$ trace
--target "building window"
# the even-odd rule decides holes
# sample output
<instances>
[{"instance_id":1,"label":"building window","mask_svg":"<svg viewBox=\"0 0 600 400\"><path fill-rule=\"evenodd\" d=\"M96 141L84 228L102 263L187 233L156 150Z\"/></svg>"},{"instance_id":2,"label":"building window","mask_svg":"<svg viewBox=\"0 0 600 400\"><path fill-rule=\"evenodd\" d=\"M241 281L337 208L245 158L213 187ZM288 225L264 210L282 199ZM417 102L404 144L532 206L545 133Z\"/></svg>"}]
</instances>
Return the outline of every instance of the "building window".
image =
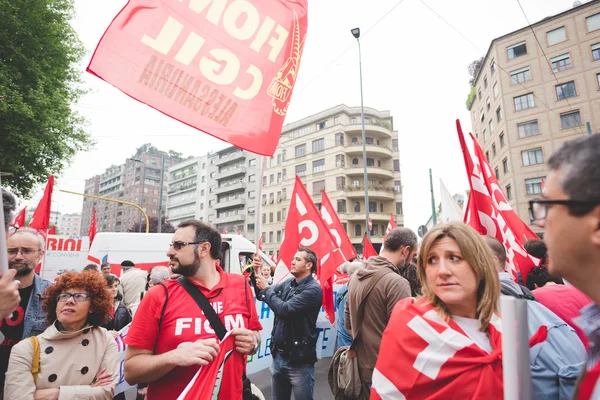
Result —
<instances>
[{"instance_id":1,"label":"building window","mask_svg":"<svg viewBox=\"0 0 600 400\"><path fill-rule=\"evenodd\" d=\"M346 212L346 200L340 199L342 200L337 200L337 212Z\"/></svg>"},{"instance_id":2,"label":"building window","mask_svg":"<svg viewBox=\"0 0 600 400\"><path fill-rule=\"evenodd\" d=\"M398 146L398 139L392 139L392 150L394 151L398 151L399 147Z\"/></svg>"},{"instance_id":3,"label":"building window","mask_svg":"<svg viewBox=\"0 0 600 400\"><path fill-rule=\"evenodd\" d=\"M248 177L248 182L256 182L256 175L254 174L250 175Z\"/></svg>"},{"instance_id":4,"label":"building window","mask_svg":"<svg viewBox=\"0 0 600 400\"><path fill-rule=\"evenodd\" d=\"M491 74L495 74L494 73L496 69L496 67L495 60L491 60L490 64L490 68Z\"/></svg>"},{"instance_id":5,"label":"building window","mask_svg":"<svg viewBox=\"0 0 600 400\"><path fill-rule=\"evenodd\" d=\"M275 182L275 176L274 174L270 174L270 178L269 181L270 185L274 184Z\"/></svg>"},{"instance_id":6,"label":"building window","mask_svg":"<svg viewBox=\"0 0 600 400\"><path fill-rule=\"evenodd\" d=\"M537 148L535 149L527 150L521 152L523 164L523 166L528 166L532 165L541 164L544 162L543 159L542 149L541 148Z\"/></svg>"},{"instance_id":7,"label":"building window","mask_svg":"<svg viewBox=\"0 0 600 400\"><path fill-rule=\"evenodd\" d=\"M569 54L565 54L553 58L551 59L552 69L554 73L558 72L571 68L571 63L570 56Z\"/></svg>"},{"instance_id":8,"label":"building window","mask_svg":"<svg viewBox=\"0 0 600 400\"><path fill-rule=\"evenodd\" d=\"M257 162L257 160L256 159L253 159L249 160L249 167L253 167L256 166Z\"/></svg>"},{"instance_id":9,"label":"building window","mask_svg":"<svg viewBox=\"0 0 600 400\"><path fill-rule=\"evenodd\" d=\"M491 107L490 99L488 96L486 99L486 106L488 111L489 111Z\"/></svg>"},{"instance_id":10,"label":"building window","mask_svg":"<svg viewBox=\"0 0 600 400\"><path fill-rule=\"evenodd\" d=\"M277 243L281 242L281 231L277 231Z\"/></svg>"},{"instance_id":11,"label":"building window","mask_svg":"<svg viewBox=\"0 0 600 400\"><path fill-rule=\"evenodd\" d=\"M493 87L493 90L494 98L497 98L499 93L498 84L499 83L495 83Z\"/></svg>"},{"instance_id":12,"label":"building window","mask_svg":"<svg viewBox=\"0 0 600 400\"><path fill-rule=\"evenodd\" d=\"M278 184L282 183L282 175L280 171L278 174L277 172L277 182Z\"/></svg>"},{"instance_id":13,"label":"building window","mask_svg":"<svg viewBox=\"0 0 600 400\"><path fill-rule=\"evenodd\" d=\"M372 137L366 136L365 140L367 145L375 143L374 142L374 141Z\"/></svg>"},{"instance_id":14,"label":"building window","mask_svg":"<svg viewBox=\"0 0 600 400\"><path fill-rule=\"evenodd\" d=\"M490 134L492 134L494 129L493 119L490 119L489 124Z\"/></svg>"},{"instance_id":15,"label":"building window","mask_svg":"<svg viewBox=\"0 0 600 400\"><path fill-rule=\"evenodd\" d=\"M501 134L500 132L499 139L500 143L500 147L503 148L505 144L505 137L503 131Z\"/></svg>"},{"instance_id":16,"label":"building window","mask_svg":"<svg viewBox=\"0 0 600 400\"><path fill-rule=\"evenodd\" d=\"M377 212L377 203L375 202L371 202L370 200L369 205L369 212Z\"/></svg>"},{"instance_id":17,"label":"building window","mask_svg":"<svg viewBox=\"0 0 600 400\"><path fill-rule=\"evenodd\" d=\"M581 120L580 113L578 110L576 111L560 114L561 123L562 129L567 129L580 126L581 124Z\"/></svg>"},{"instance_id":18,"label":"building window","mask_svg":"<svg viewBox=\"0 0 600 400\"><path fill-rule=\"evenodd\" d=\"M347 179L343 176L338 176L340 177L336 177L336 189L340 190L345 188L345 179Z\"/></svg>"},{"instance_id":19,"label":"building window","mask_svg":"<svg viewBox=\"0 0 600 400\"><path fill-rule=\"evenodd\" d=\"M313 161L313 173L324 172L325 170L325 164L324 159L319 159L321 160L317 160Z\"/></svg>"},{"instance_id":20,"label":"building window","mask_svg":"<svg viewBox=\"0 0 600 400\"><path fill-rule=\"evenodd\" d=\"M487 139L487 130L485 129L483 129L482 135L483 133L483 137L484 143Z\"/></svg>"},{"instance_id":21,"label":"building window","mask_svg":"<svg viewBox=\"0 0 600 400\"><path fill-rule=\"evenodd\" d=\"M492 144L492 152L493 156L496 156L497 153L496 149L496 145L494 144Z\"/></svg>"},{"instance_id":22,"label":"building window","mask_svg":"<svg viewBox=\"0 0 600 400\"><path fill-rule=\"evenodd\" d=\"M367 117L365 117L364 120L365 125L370 124L371 124L371 118Z\"/></svg>"},{"instance_id":23,"label":"building window","mask_svg":"<svg viewBox=\"0 0 600 400\"><path fill-rule=\"evenodd\" d=\"M573 81L558 85L555 86L557 98L557 102L558 101L576 96L576 90L575 86L574 81Z\"/></svg>"},{"instance_id":24,"label":"building window","mask_svg":"<svg viewBox=\"0 0 600 400\"><path fill-rule=\"evenodd\" d=\"M272 223L274 222L274 214L275 213L271 212L269 214L269 222Z\"/></svg>"},{"instance_id":25,"label":"building window","mask_svg":"<svg viewBox=\"0 0 600 400\"><path fill-rule=\"evenodd\" d=\"M343 154L339 154L337 155L336 156L336 167L344 167L345 165L345 155Z\"/></svg>"},{"instance_id":26,"label":"building window","mask_svg":"<svg viewBox=\"0 0 600 400\"><path fill-rule=\"evenodd\" d=\"M367 166L370 167L374 167L375 163L373 158L367 158Z\"/></svg>"},{"instance_id":27,"label":"building window","mask_svg":"<svg viewBox=\"0 0 600 400\"><path fill-rule=\"evenodd\" d=\"M312 153L322 151L324 150L324 138L322 138L312 142Z\"/></svg>"},{"instance_id":28,"label":"building window","mask_svg":"<svg viewBox=\"0 0 600 400\"><path fill-rule=\"evenodd\" d=\"M355 236L361 236L361 226L360 224L356 224L355 227Z\"/></svg>"},{"instance_id":29,"label":"building window","mask_svg":"<svg viewBox=\"0 0 600 400\"><path fill-rule=\"evenodd\" d=\"M507 50L508 60L511 60L518 57L523 56L527 54L526 42L521 42L514 45L508 47Z\"/></svg>"},{"instance_id":30,"label":"building window","mask_svg":"<svg viewBox=\"0 0 600 400\"><path fill-rule=\"evenodd\" d=\"M502 161L503 169L503 171L506 175L509 172L508 161L507 157L506 159L505 157Z\"/></svg>"},{"instance_id":31,"label":"building window","mask_svg":"<svg viewBox=\"0 0 600 400\"><path fill-rule=\"evenodd\" d=\"M334 117L333 124L336 125L339 123L339 117L335 116L337 117Z\"/></svg>"},{"instance_id":32,"label":"building window","mask_svg":"<svg viewBox=\"0 0 600 400\"><path fill-rule=\"evenodd\" d=\"M484 88L487 88L488 86L488 82L487 77L484 77Z\"/></svg>"},{"instance_id":33,"label":"building window","mask_svg":"<svg viewBox=\"0 0 600 400\"><path fill-rule=\"evenodd\" d=\"M507 184L505 188L506 190L506 194L507 200L511 200L512 198L512 189L510 183L508 186Z\"/></svg>"},{"instance_id":34,"label":"building window","mask_svg":"<svg viewBox=\"0 0 600 400\"><path fill-rule=\"evenodd\" d=\"M306 164L300 164L295 167L295 171L298 176L302 177L306 175Z\"/></svg>"},{"instance_id":35,"label":"building window","mask_svg":"<svg viewBox=\"0 0 600 400\"><path fill-rule=\"evenodd\" d=\"M263 180L262 185L264 188L267 184L267 176L263 176Z\"/></svg>"},{"instance_id":36,"label":"building window","mask_svg":"<svg viewBox=\"0 0 600 400\"><path fill-rule=\"evenodd\" d=\"M513 85L525 82L531 80L531 75L529 66L521 69L513 71L510 73L511 79L511 84Z\"/></svg>"},{"instance_id":37,"label":"building window","mask_svg":"<svg viewBox=\"0 0 600 400\"><path fill-rule=\"evenodd\" d=\"M269 233L269 242L272 243L274 242L274 235L272 231L270 232Z\"/></svg>"},{"instance_id":38,"label":"building window","mask_svg":"<svg viewBox=\"0 0 600 400\"><path fill-rule=\"evenodd\" d=\"M351 124L355 124L357 123L357 119L354 117L352 117L351 120Z\"/></svg>"},{"instance_id":39,"label":"building window","mask_svg":"<svg viewBox=\"0 0 600 400\"><path fill-rule=\"evenodd\" d=\"M355 202L354 205L354 210L355 214L356 212L360 212L360 204L359 202Z\"/></svg>"},{"instance_id":40,"label":"building window","mask_svg":"<svg viewBox=\"0 0 600 400\"><path fill-rule=\"evenodd\" d=\"M498 107L496 111L497 119L498 122L502 120L503 116L502 118L502 111L501 107Z\"/></svg>"},{"instance_id":41,"label":"building window","mask_svg":"<svg viewBox=\"0 0 600 400\"><path fill-rule=\"evenodd\" d=\"M286 208L283 208L282 211L282 219L285 220L286 220L287 215L286 210Z\"/></svg>"},{"instance_id":42,"label":"building window","mask_svg":"<svg viewBox=\"0 0 600 400\"><path fill-rule=\"evenodd\" d=\"M300 157L305 155L306 153L306 144L302 144L295 147L295 157Z\"/></svg>"},{"instance_id":43,"label":"building window","mask_svg":"<svg viewBox=\"0 0 600 400\"><path fill-rule=\"evenodd\" d=\"M284 148L282 151L282 161L286 161L286 151Z\"/></svg>"},{"instance_id":44,"label":"building window","mask_svg":"<svg viewBox=\"0 0 600 400\"><path fill-rule=\"evenodd\" d=\"M393 167L395 172L399 172L400 171L400 167L399 160L393 160Z\"/></svg>"},{"instance_id":45,"label":"building window","mask_svg":"<svg viewBox=\"0 0 600 400\"><path fill-rule=\"evenodd\" d=\"M489 151L486 151L485 153L486 159L489 163L490 158L489 157Z\"/></svg>"},{"instance_id":46,"label":"building window","mask_svg":"<svg viewBox=\"0 0 600 400\"><path fill-rule=\"evenodd\" d=\"M248 192L248 198L250 199L254 199L256 195L256 192L253 190L249 191Z\"/></svg>"},{"instance_id":47,"label":"building window","mask_svg":"<svg viewBox=\"0 0 600 400\"><path fill-rule=\"evenodd\" d=\"M542 192L542 179L544 178L532 178L530 179L525 179L526 190L526 194L529 195L541 194Z\"/></svg>"},{"instance_id":48,"label":"building window","mask_svg":"<svg viewBox=\"0 0 600 400\"><path fill-rule=\"evenodd\" d=\"M310 130L309 126L307 126L300 128L298 131L298 136L303 136L309 133L310 131Z\"/></svg>"},{"instance_id":49,"label":"building window","mask_svg":"<svg viewBox=\"0 0 600 400\"><path fill-rule=\"evenodd\" d=\"M262 223L266 223L266 213L263 213L262 216Z\"/></svg>"},{"instance_id":50,"label":"building window","mask_svg":"<svg viewBox=\"0 0 600 400\"><path fill-rule=\"evenodd\" d=\"M281 154L278 154L277 157L277 165L280 165L281 163Z\"/></svg>"},{"instance_id":51,"label":"building window","mask_svg":"<svg viewBox=\"0 0 600 400\"><path fill-rule=\"evenodd\" d=\"M353 145L359 144L358 143L358 138L356 137L352 137L351 141Z\"/></svg>"},{"instance_id":52,"label":"building window","mask_svg":"<svg viewBox=\"0 0 600 400\"><path fill-rule=\"evenodd\" d=\"M597 74L596 74L598 86L600 89L600 73L599 73Z\"/></svg>"},{"instance_id":53,"label":"building window","mask_svg":"<svg viewBox=\"0 0 600 400\"><path fill-rule=\"evenodd\" d=\"M400 193L401 191L401 181L399 180L395 180L394 183L394 190L396 193Z\"/></svg>"},{"instance_id":54,"label":"building window","mask_svg":"<svg viewBox=\"0 0 600 400\"><path fill-rule=\"evenodd\" d=\"M326 125L326 121L323 121L316 124L316 130L320 130L325 129Z\"/></svg>"},{"instance_id":55,"label":"building window","mask_svg":"<svg viewBox=\"0 0 600 400\"><path fill-rule=\"evenodd\" d=\"M516 112L527 109L532 108L535 106L534 99L534 97L532 93L530 93L525 95L514 97L514 104L515 110Z\"/></svg>"},{"instance_id":56,"label":"building window","mask_svg":"<svg viewBox=\"0 0 600 400\"><path fill-rule=\"evenodd\" d=\"M480 115L480 120L482 123L485 119L485 117L483 109L480 111L481 117Z\"/></svg>"},{"instance_id":57,"label":"building window","mask_svg":"<svg viewBox=\"0 0 600 400\"><path fill-rule=\"evenodd\" d=\"M276 217L276 221L279 222L281 221L281 211L277 211Z\"/></svg>"},{"instance_id":58,"label":"building window","mask_svg":"<svg viewBox=\"0 0 600 400\"><path fill-rule=\"evenodd\" d=\"M342 133L337 133L335 136L335 145L344 145L344 134Z\"/></svg>"},{"instance_id":59,"label":"building window","mask_svg":"<svg viewBox=\"0 0 600 400\"><path fill-rule=\"evenodd\" d=\"M396 214L398 215L402 215L403 213L403 209L402 202L396 202Z\"/></svg>"},{"instance_id":60,"label":"building window","mask_svg":"<svg viewBox=\"0 0 600 400\"><path fill-rule=\"evenodd\" d=\"M531 121L523 123L517 124L519 138L523 138L528 137L539 135L538 121L536 119L535 121Z\"/></svg>"},{"instance_id":61,"label":"building window","mask_svg":"<svg viewBox=\"0 0 600 400\"><path fill-rule=\"evenodd\" d=\"M550 46L566 41L566 32L564 26L559 28L558 28L551 31L547 32L547 37L548 45Z\"/></svg>"},{"instance_id":62,"label":"building window","mask_svg":"<svg viewBox=\"0 0 600 400\"><path fill-rule=\"evenodd\" d=\"M358 188L360 185L360 183L358 179L355 179L353 182L353 186L354 188Z\"/></svg>"},{"instance_id":63,"label":"building window","mask_svg":"<svg viewBox=\"0 0 600 400\"><path fill-rule=\"evenodd\" d=\"M592 53L592 57L593 61L599 60L600 58L600 43L598 43L591 46Z\"/></svg>"},{"instance_id":64,"label":"building window","mask_svg":"<svg viewBox=\"0 0 600 400\"><path fill-rule=\"evenodd\" d=\"M354 167L358 167L359 165L359 163L358 158L354 158L352 161L352 166Z\"/></svg>"},{"instance_id":65,"label":"building window","mask_svg":"<svg viewBox=\"0 0 600 400\"><path fill-rule=\"evenodd\" d=\"M597 14L596 14L586 18L587 29L589 33L590 32L600 29L600 13L599 13Z\"/></svg>"},{"instance_id":66,"label":"building window","mask_svg":"<svg viewBox=\"0 0 600 400\"><path fill-rule=\"evenodd\" d=\"M500 176L499 173L499 169L496 167L494 170L496 179L498 180Z\"/></svg>"}]
</instances>

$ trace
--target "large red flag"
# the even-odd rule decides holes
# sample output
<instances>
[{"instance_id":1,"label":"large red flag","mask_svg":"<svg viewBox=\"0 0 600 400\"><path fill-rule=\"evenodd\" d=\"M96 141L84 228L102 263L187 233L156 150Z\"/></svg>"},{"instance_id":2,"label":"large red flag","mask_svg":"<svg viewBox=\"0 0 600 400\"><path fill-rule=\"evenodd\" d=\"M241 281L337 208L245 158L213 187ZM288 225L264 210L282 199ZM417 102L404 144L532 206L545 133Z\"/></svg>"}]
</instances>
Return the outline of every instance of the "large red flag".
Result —
<instances>
[{"instance_id":1,"label":"large red flag","mask_svg":"<svg viewBox=\"0 0 600 400\"><path fill-rule=\"evenodd\" d=\"M473 145L473 151L469 148L463 134L459 121L456 120L458 135L463 153L471 190L468 202L468 207L465 217L465 222L477 230L480 234L495 237L503 243L507 252L506 269L516 281L518 272L519 270L524 280L531 268L535 267L535 262L522 247L528 239L538 239L537 235L523 222L510 206L481 148L475 139L471 135L469 143Z\"/></svg>"},{"instance_id":2,"label":"large red flag","mask_svg":"<svg viewBox=\"0 0 600 400\"><path fill-rule=\"evenodd\" d=\"M54 177L55 176L51 175L48 181L45 189L44 194L37 207L28 226L33 229L36 229L45 239L47 235L47 231L50 223L51 207L52 196L54 181Z\"/></svg>"},{"instance_id":3,"label":"large red flag","mask_svg":"<svg viewBox=\"0 0 600 400\"><path fill-rule=\"evenodd\" d=\"M338 216L324 189L322 192L321 213L322 218L328 226L331 233L335 239L335 242L342 252L345 259L350 260L357 257L357 253L341 223Z\"/></svg>"},{"instance_id":4,"label":"large red flag","mask_svg":"<svg viewBox=\"0 0 600 400\"><path fill-rule=\"evenodd\" d=\"M105 32L96 49L87 70L137 100L177 120L236 146L260 154L272 156L275 151L297 77L307 29L307 0L199 1L163 1L129 0Z\"/></svg>"},{"instance_id":5,"label":"large red flag","mask_svg":"<svg viewBox=\"0 0 600 400\"><path fill-rule=\"evenodd\" d=\"M282 275L281 270L288 272L295 254L299 247L308 247L315 252L319 260L319 264L317 268L317 276L323 291L323 306L329 320L334 323L335 319L333 299L333 277L338 267L343 264L345 260L327 226L298 176L297 175L292 195L284 233L284 238L280 247L279 260L273 282L277 282Z\"/></svg>"},{"instance_id":6,"label":"large red flag","mask_svg":"<svg viewBox=\"0 0 600 400\"><path fill-rule=\"evenodd\" d=\"M96 210L94 206L93 208L92 219L90 225L88 234L89 238L89 245L91 246L95 236L97 232L97 223Z\"/></svg>"},{"instance_id":7,"label":"large red flag","mask_svg":"<svg viewBox=\"0 0 600 400\"><path fill-rule=\"evenodd\" d=\"M376 256L378 255L368 237L366 233L365 234L363 240L363 260L367 260L372 256Z\"/></svg>"},{"instance_id":8,"label":"large red flag","mask_svg":"<svg viewBox=\"0 0 600 400\"><path fill-rule=\"evenodd\" d=\"M26 220L26 212L27 206L25 206L14 219L12 223L12 226L17 228L21 228L25 226Z\"/></svg>"}]
</instances>

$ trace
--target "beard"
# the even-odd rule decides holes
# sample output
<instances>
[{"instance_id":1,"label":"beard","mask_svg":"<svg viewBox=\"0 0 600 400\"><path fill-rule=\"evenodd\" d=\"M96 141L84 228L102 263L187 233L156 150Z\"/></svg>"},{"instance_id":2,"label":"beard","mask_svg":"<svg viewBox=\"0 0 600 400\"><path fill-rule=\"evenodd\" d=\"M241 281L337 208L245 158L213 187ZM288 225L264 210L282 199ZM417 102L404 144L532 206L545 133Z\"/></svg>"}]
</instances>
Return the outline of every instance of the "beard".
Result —
<instances>
[{"instance_id":1,"label":"beard","mask_svg":"<svg viewBox=\"0 0 600 400\"><path fill-rule=\"evenodd\" d=\"M16 277L22 277L28 275L34 270L35 266L34 264L24 260L22 261L9 261L9 269L13 269L17 270L16 275Z\"/></svg>"},{"instance_id":2,"label":"beard","mask_svg":"<svg viewBox=\"0 0 600 400\"><path fill-rule=\"evenodd\" d=\"M175 257L170 259L172 264L172 270L173 274L178 274L183 276L188 277L195 275L199 269L201 264L200 259L197 253L194 253L194 263L186 265L181 263L180 260Z\"/></svg>"}]
</instances>

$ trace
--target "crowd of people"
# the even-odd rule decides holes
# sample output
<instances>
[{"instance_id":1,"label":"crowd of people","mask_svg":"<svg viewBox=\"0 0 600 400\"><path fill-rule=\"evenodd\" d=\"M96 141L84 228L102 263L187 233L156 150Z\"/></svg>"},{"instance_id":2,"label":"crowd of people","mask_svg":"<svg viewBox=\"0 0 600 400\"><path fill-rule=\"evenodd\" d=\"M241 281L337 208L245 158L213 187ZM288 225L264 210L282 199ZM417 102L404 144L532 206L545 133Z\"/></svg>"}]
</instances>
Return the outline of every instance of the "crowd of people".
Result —
<instances>
[{"instance_id":1,"label":"crowd of people","mask_svg":"<svg viewBox=\"0 0 600 400\"><path fill-rule=\"evenodd\" d=\"M549 160L550 169L542 199L531 201L532 218L545 230L544 240L529 241L524 248L539 264L519 280L507 272L505 247L498 239L481 235L464 223L439 224L430 230L419 245L415 232L400 226L387 234L381 254L364 261L351 261L340 267L340 273L348 275L348 283L337 290L337 349L330 368L330 383L335 399L503 399L502 328L499 301L501 293L527 302L529 343L529 350L533 398L600 400L600 161L600 134L566 142ZM116 339L123 328L129 326L123 371L125 380L149 399L177 399L202 366L219 365L219 380L209 388L214 399L262 399L245 374L247 359L259 351L262 327L254 300L266 303L275 315L270 341L272 394L274 400L313 399L317 356L317 320L323 301L323 290L315 278L320 260L311 248L299 248L290 264L290 278L274 284L271 270L257 253L250 262L250 275L223 271L220 232L202 221L190 220L179 224L167 253L169 267L156 266L147 273L129 260L121 261L122 276L113 275L111 264L90 264L80 272L65 272L49 283L34 272L44 253L44 237L29 228L11 229L6 224L9 269L0 276L0 382L4 399L112 399L121 376ZM2 188L4 221L11 221L16 206L14 197ZM233 344L229 351L221 349L227 339Z\"/></svg>"}]
</instances>

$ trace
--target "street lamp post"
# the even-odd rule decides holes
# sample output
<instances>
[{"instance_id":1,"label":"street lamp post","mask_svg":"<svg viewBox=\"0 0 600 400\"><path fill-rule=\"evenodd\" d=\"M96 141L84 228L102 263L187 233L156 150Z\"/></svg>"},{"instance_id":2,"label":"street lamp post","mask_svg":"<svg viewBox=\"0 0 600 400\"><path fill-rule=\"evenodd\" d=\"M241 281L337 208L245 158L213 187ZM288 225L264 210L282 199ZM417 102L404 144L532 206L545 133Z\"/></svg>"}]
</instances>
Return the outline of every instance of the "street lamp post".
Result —
<instances>
[{"instance_id":1,"label":"street lamp post","mask_svg":"<svg viewBox=\"0 0 600 400\"><path fill-rule=\"evenodd\" d=\"M143 171L142 176L139 177L142 181L141 191L140 206L143 209L144 190L145 186L145 173L146 165L143 160L136 158L131 158L132 161L140 163L143 165ZM139 224L139 233L141 233L142 215L143 217L142 213L140 213Z\"/></svg>"},{"instance_id":2,"label":"street lamp post","mask_svg":"<svg viewBox=\"0 0 600 400\"><path fill-rule=\"evenodd\" d=\"M360 86L361 108L362 139L363 151L364 182L365 196L365 212L366 210L365 219L366 225L365 225L368 238L371 239L371 234L369 228L369 208L368 185L367 163L366 144L365 124L364 119L363 89L362 82L362 62L361 58L360 35L360 28L355 28L351 30L352 35L356 38L358 46L359 54L359 64Z\"/></svg>"},{"instance_id":3,"label":"street lamp post","mask_svg":"<svg viewBox=\"0 0 600 400\"><path fill-rule=\"evenodd\" d=\"M161 156L161 172L160 186L159 203L158 218L157 233L161 233L162 223L162 202L163 196L164 174L164 156Z\"/></svg>"}]
</instances>

